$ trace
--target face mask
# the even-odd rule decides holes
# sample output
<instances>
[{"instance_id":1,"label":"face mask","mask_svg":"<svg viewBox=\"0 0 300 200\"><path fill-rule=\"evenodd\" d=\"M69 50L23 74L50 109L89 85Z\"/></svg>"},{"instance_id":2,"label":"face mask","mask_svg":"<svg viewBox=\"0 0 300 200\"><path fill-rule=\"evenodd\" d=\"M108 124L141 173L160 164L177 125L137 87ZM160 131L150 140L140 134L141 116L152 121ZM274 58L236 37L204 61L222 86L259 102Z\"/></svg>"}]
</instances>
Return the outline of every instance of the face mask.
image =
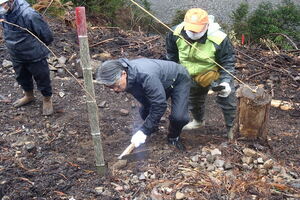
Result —
<instances>
[{"instance_id":1,"label":"face mask","mask_svg":"<svg viewBox=\"0 0 300 200\"><path fill-rule=\"evenodd\" d=\"M203 34L204 35L206 31L204 32L195 33L190 31L186 30L186 33L189 38L193 40L197 40L201 38L202 36L203 38Z\"/></svg>"},{"instance_id":2,"label":"face mask","mask_svg":"<svg viewBox=\"0 0 300 200\"><path fill-rule=\"evenodd\" d=\"M4 8L4 7L0 6L0 15L4 15L9 11Z\"/></svg>"},{"instance_id":3,"label":"face mask","mask_svg":"<svg viewBox=\"0 0 300 200\"><path fill-rule=\"evenodd\" d=\"M204 29L204 31L200 32L197 33L186 30L186 33L189 38L193 40L197 40L204 36L207 30L207 25Z\"/></svg>"}]
</instances>

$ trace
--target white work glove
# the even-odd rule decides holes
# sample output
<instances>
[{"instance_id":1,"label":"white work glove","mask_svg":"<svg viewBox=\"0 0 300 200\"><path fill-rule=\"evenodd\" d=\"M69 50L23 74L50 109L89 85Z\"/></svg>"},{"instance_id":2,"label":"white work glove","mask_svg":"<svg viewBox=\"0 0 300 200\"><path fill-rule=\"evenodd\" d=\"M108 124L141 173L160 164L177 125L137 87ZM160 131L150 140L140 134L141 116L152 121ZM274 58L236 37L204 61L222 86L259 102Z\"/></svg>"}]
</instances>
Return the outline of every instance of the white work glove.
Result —
<instances>
[{"instance_id":1,"label":"white work glove","mask_svg":"<svg viewBox=\"0 0 300 200\"><path fill-rule=\"evenodd\" d=\"M218 85L222 86L226 87L225 88L219 92L218 96L222 97L226 98L224 97L228 97L231 92L231 88L229 84L230 83L224 82L223 82Z\"/></svg>"},{"instance_id":2,"label":"white work glove","mask_svg":"<svg viewBox=\"0 0 300 200\"><path fill-rule=\"evenodd\" d=\"M133 135L131 139L131 143L132 143L134 144L136 148L140 146L141 144L145 143L145 141L147 137L147 135L146 135L141 131L140 130L138 131Z\"/></svg>"}]
</instances>

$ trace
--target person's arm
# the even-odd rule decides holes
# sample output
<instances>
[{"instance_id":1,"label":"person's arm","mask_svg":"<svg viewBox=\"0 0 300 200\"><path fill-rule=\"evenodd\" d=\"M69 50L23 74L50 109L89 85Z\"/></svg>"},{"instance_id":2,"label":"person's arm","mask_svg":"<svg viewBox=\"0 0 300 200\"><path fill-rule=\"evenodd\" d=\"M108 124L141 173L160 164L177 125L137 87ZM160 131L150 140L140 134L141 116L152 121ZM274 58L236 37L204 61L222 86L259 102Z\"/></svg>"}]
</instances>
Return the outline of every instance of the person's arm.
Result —
<instances>
[{"instance_id":1,"label":"person's arm","mask_svg":"<svg viewBox=\"0 0 300 200\"><path fill-rule=\"evenodd\" d=\"M172 34L174 33L170 32L169 32L166 37L166 54L167 52L166 59L172 61L173 61L178 63L179 61L178 46L177 48L176 40L179 38L176 36Z\"/></svg>"},{"instance_id":2,"label":"person's arm","mask_svg":"<svg viewBox=\"0 0 300 200\"><path fill-rule=\"evenodd\" d=\"M53 36L52 32L47 24L39 13L35 12L31 12L30 15L26 15L28 16L27 27L31 31L43 42L47 45L50 45L53 40Z\"/></svg>"},{"instance_id":3,"label":"person's arm","mask_svg":"<svg viewBox=\"0 0 300 200\"><path fill-rule=\"evenodd\" d=\"M143 81L142 86L145 92L145 94L150 103L150 108L149 115L148 115L140 129L144 134L149 135L153 132L155 127L157 126L167 107L166 97L165 92L163 86L158 78L151 76L146 76Z\"/></svg>"},{"instance_id":4,"label":"person's arm","mask_svg":"<svg viewBox=\"0 0 300 200\"><path fill-rule=\"evenodd\" d=\"M227 36L219 46L217 46L216 57L216 62L231 73L234 74L235 70L235 61L236 63L234 49L228 37ZM220 82L225 82L229 83L232 79L232 75L231 77L226 71L221 68L220 71Z\"/></svg>"}]
</instances>

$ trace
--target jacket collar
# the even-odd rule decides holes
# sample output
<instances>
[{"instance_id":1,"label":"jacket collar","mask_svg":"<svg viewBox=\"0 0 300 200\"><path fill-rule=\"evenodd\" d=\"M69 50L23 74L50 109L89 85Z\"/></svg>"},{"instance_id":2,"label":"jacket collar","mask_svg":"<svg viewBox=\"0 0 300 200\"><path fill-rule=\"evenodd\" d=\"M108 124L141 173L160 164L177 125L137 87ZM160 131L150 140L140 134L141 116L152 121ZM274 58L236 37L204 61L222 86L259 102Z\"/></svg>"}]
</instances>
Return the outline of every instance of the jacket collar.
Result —
<instances>
[{"instance_id":1,"label":"jacket collar","mask_svg":"<svg viewBox=\"0 0 300 200\"><path fill-rule=\"evenodd\" d=\"M133 86L134 81L135 83L136 72L134 72L134 71L131 65L130 66L130 61L128 59L124 58L120 58L119 61L123 66L125 71L126 71L127 75L127 79L126 82L127 80L125 91L129 91Z\"/></svg>"}]
</instances>

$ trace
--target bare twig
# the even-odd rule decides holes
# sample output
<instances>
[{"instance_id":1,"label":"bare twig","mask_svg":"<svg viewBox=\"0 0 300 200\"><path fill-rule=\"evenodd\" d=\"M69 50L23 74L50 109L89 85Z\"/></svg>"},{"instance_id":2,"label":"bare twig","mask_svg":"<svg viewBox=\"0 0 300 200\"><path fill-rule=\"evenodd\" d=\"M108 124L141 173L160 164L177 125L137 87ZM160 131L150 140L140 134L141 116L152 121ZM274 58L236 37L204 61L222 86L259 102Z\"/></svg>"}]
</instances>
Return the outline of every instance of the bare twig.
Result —
<instances>
[{"instance_id":1,"label":"bare twig","mask_svg":"<svg viewBox=\"0 0 300 200\"><path fill-rule=\"evenodd\" d=\"M49 7L50 7L54 0L51 0L51 1L44 11L42 15L44 16Z\"/></svg>"},{"instance_id":2,"label":"bare twig","mask_svg":"<svg viewBox=\"0 0 300 200\"><path fill-rule=\"evenodd\" d=\"M34 182L31 181L27 178L21 177L17 177L17 179L27 182L32 185L34 185Z\"/></svg>"},{"instance_id":3,"label":"bare twig","mask_svg":"<svg viewBox=\"0 0 300 200\"><path fill-rule=\"evenodd\" d=\"M114 40L114 38L111 38L104 40L94 44L90 45L90 47L93 47L104 43L107 42Z\"/></svg>"},{"instance_id":4,"label":"bare twig","mask_svg":"<svg viewBox=\"0 0 300 200\"><path fill-rule=\"evenodd\" d=\"M250 56L245 53L241 52L243 51L235 50L239 53L240 53L256 62L261 64L261 65L273 70L276 71L283 73L283 71L279 69L275 68L270 64L265 65L267 64L265 63L264 63ZM252 61L247 61L250 62Z\"/></svg>"},{"instance_id":5,"label":"bare twig","mask_svg":"<svg viewBox=\"0 0 300 200\"><path fill-rule=\"evenodd\" d=\"M249 80L254 77L264 73L268 71L269 70L264 70L262 71L261 71L257 73L253 74L246 78L246 80Z\"/></svg>"},{"instance_id":6,"label":"bare twig","mask_svg":"<svg viewBox=\"0 0 300 200\"><path fill-rule=\"evenodd\" d=\"M280 35L286 38L292 45L293 46L294 46L296 50L299 50L297 46L292 40L291 38L286 35L282 33L271 33L266 35Z\"/></svg>"}]
</instances>

